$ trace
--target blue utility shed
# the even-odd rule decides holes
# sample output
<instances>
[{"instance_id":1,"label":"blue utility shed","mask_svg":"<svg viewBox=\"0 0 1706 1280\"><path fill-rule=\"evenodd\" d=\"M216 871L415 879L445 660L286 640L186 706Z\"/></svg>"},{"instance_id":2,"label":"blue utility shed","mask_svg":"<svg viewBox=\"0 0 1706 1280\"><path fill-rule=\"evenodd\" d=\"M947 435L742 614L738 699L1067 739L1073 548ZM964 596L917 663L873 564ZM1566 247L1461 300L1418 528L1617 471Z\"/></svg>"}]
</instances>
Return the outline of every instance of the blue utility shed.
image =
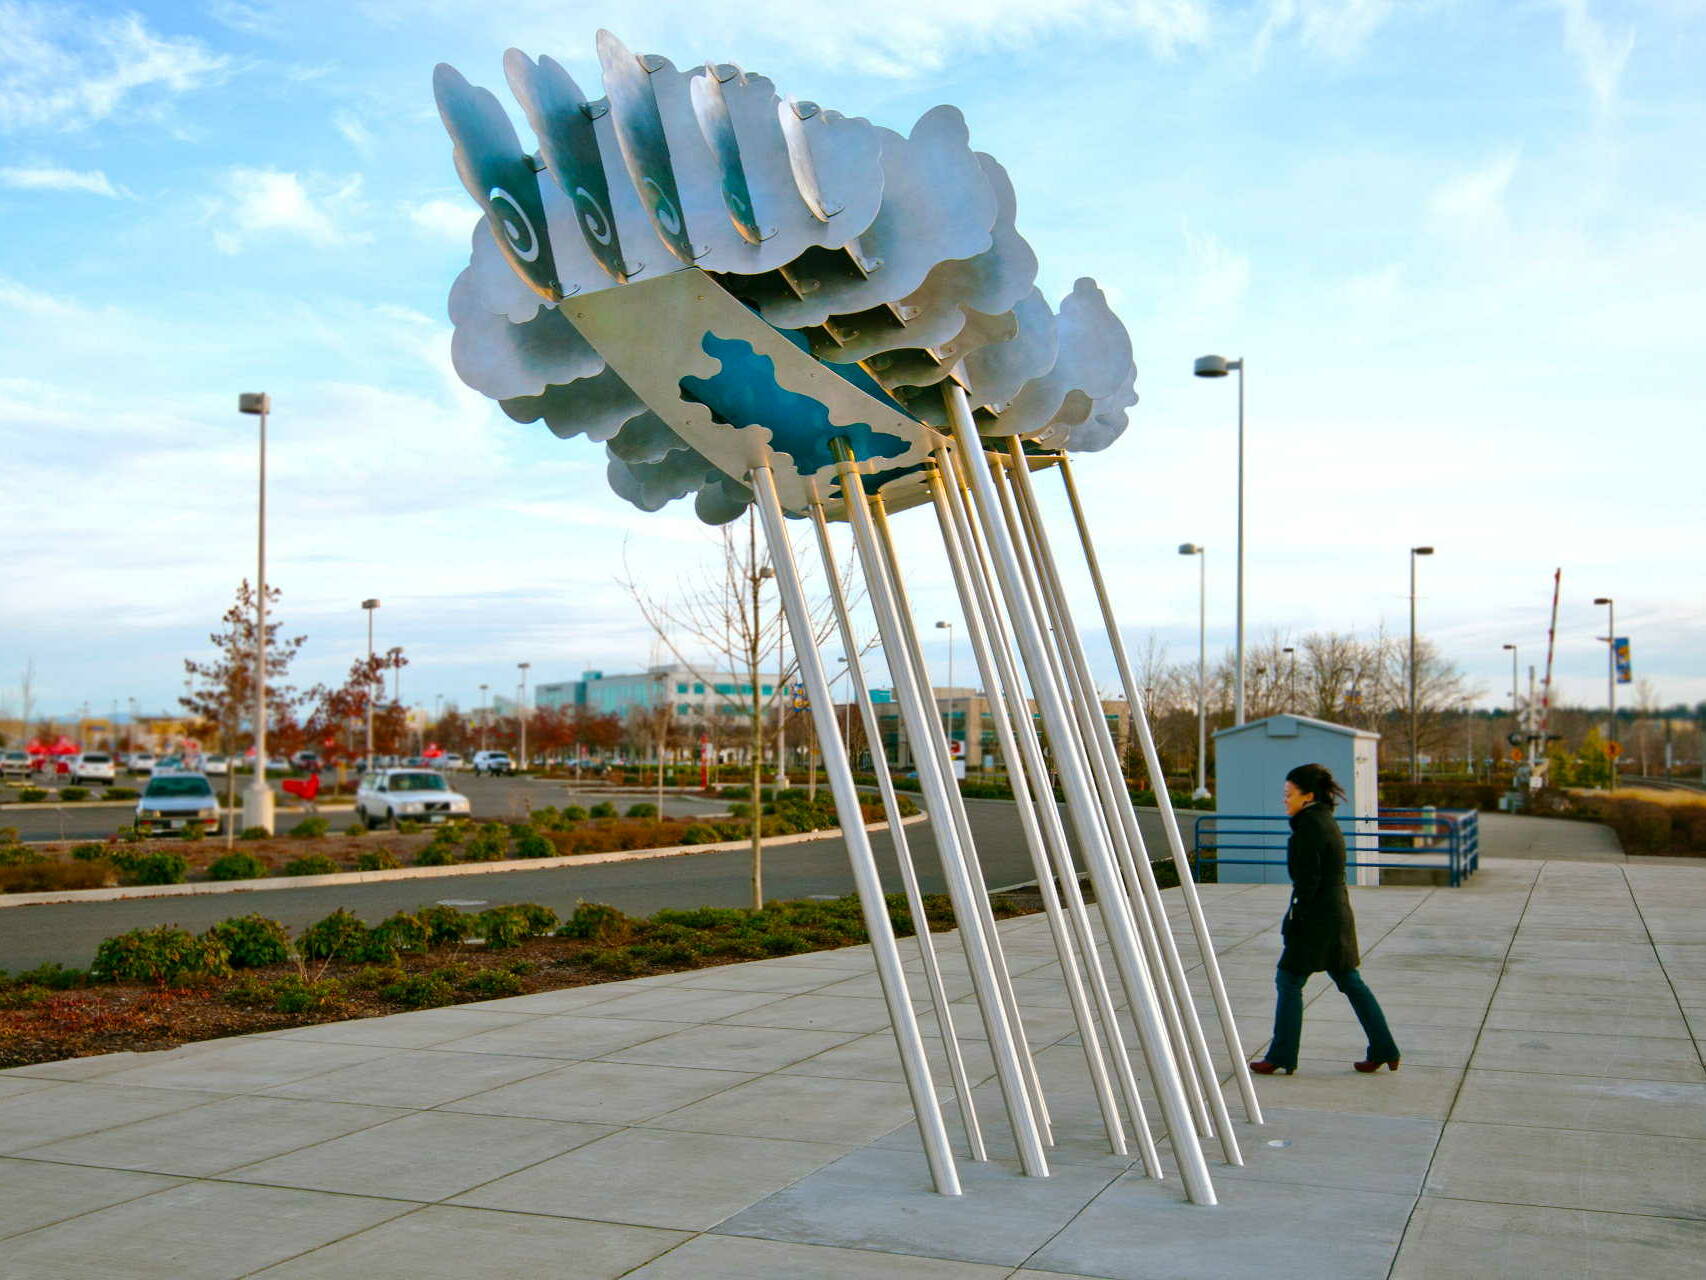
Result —
<instances>
[{"instance_id":1,"label":"blue utility shed","mask_svg":"<svg viewBox=\"0 0 1706 1280\"><path fill-rule=\"evenodd\" d=\"M1216 732L1216 814L1276 818L1239 824L1226 818L1215 824L1227 841L1251 847L1225 851L1228 858L1264 860L1257 863L1232 862L1219 865L1220 883L1288 883L1285 848L1289 833L1282 796L1285 774L1298 765L1315 762L1326 767L1346 790L1347 798L1336 808L1336 817L1367 819L1369 832L1374 830L1378 812L1377 754L1379 735L1369 731L1300 716L1286 714L1267 717ZM1350 883L1378 884L1378 868L1349 871Z\"/></svg>"}]
</instances>

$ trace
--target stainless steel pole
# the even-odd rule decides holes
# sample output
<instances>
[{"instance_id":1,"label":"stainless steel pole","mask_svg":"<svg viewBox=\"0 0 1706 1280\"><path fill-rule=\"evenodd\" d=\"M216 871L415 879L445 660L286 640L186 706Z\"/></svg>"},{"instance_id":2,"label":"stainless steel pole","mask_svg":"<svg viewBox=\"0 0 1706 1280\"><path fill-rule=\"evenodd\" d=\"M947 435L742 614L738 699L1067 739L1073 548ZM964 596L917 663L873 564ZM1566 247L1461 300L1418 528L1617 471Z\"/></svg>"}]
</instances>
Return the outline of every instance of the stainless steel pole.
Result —
<instances>
[{"instance_id":1,"label":"stainless steel pole","mask_svg":"<svg viewBox=\"0 0 1706 1280\"><path fill-rule=\"evenodd\" d=\"M1050 855L1085 964L1102 1027L1147 1173L1159 1181L1164 1175L1102 963L1101 954L1079 883L1080 878L1055 798L1052 778L1013 654L1013 643L1002 614L985 544L972 517L966 477L956 453L938 450L938 460L951 471L953 482L946 487L949 504L983 613L995 635L994 649L1006 701L1021 750L1022 782L1028 774Z\"/></svg>"},{"instance_id":2,"label":"stainless steel pole","mask_svg":"<svg viewBox=\"0 0 1706 1280\"><path fill-rule=\"evenodd\" d=\"M879 977L925 1151L937 1192L957 1196L961 1189L922 1038L920 1034L849 763L834 730L833 705L771 470L758 466L749 475L770 549L789 630L796 636L795 652L808 692L814 719L819 722L825 761Z\"/></svg>"},{"instance_id":3,"label":"stainless steel pole","mask_svg":"<svg viewBox=\"0 0 1706 1280\"><path fill-rule=\"evenodd\" d=\"M1074 751L1064 750L1056 756L1069 809L1094 884L1108 937L1154 1078L1154 1083L1189 1197L1196 1203L1215 1204L1215 1192L1189 1112L1184 1086L1160 1018L1158 997L1138 946L1136 926L1119 873L1099 825L1093 787ZM1037 620L1028 601L965 393L956 383L948 382L944 393L953 435L966 460L975 505L989 541L990 550L1051 740L1065 744L1073 738L1072 718L1050 669Z\"/></svg>"},{"instance_id":4,"label":"stainless steel pole","mask_svg":"<svg viewBox=\"0 0 1706 1280\"><path fill-rule=\"evenodd\" d=\"M956 1100L972 1158L981 1162L988 1158L968 1075L953 1022L951 1008L937 955L886 755L873 750L873 764L907 901L915 923L918 948L956 1094ZM830 594L852 684L852 698L857 701L869 742L880 743L880 730L857 654L848 608L821 502L813 500L811 514Z\"/></svg>"},{"instance_id":5,"label":"stainless steel pole","mask_svg":"<svg viewBox=\"0 0 1706 1280\"><path fill-rule=\"evenodd\" d=\"M259 415L259 470L257 564L257 623L254 677L255 689L255 773L251 785L245 825L262 825L270 834L274 828L273 803L267 776L266 730L267 726L267 582L266 578L267 408L263 407ZM235 763L227 765L235 771Z\"/></svg>"},{"instance_id":6,"label":"stainless steel pole","mask_svg":"<svg viewBox=\"0 0 1706 1280\"><path fill-rule=\"evenodd\" d=\"M961 849L960 836L949 794L953 782L940 769L941 752L930 745L941 733L920 689L884 558L879 548L871 514L862 500L863 484L844 445L836 441L842 492L851 496L845 505L860 561L864 567L869 594L903 716L915 744L915 761L974 988L1022 1169L1031 1176L1048 1176L1048 1166L1013 1028L1009 1022L977 903L984 886L972 881Z\"/></svg>"},{"instance_id":7,"label":"stainless steel pole","mask_svg":"<svg viewBox=\"0 0 1706 1280\"><path fill-rule=\"evenodd\" d=\"M1409 556L1410 580L1409 609L1409 649L1408 672L1410 758L1410 781L1414 784L1420 781L1419 749L1418 738L1416 642L1416 551L1412 549Z\"/></svg>"},{"instance_id":8,"label":"stainless steel pole","mask_svg":"<svg viewBox=\"0 0 1706 1280\"><path fill-rule=\"evenodd\" d=\"M1617 779L1617 757L1614 751L1616 736L1616 634L1614 601L1608 599L1608 724L1606 738L1606 753L1608 761L1608 791L1615 790Z\"/></svg>"},{"instance_id":9,"label":"stainless steel pole","mask_svg":"<svg viewBox=\"0 0 1706 1280\"><path fill-rule=\"evenodd\" d=\"M1157 804L1162 813L1163 827L1178 876L1181 894L1186 905L1204 972L1208 979L1220 1025L1247 1118L1255 1125L1265 1123L1241 1043L1234 1012L1225 983L1170 795L1163 784L1156 788ZM1060 468L1082 548L1124 691L1130 704L1147 766L1153 776L1160 777L1161 765L1154 739L1116 620L1069 461L1062 456Z\"/></svg>"},{"instance_id":10,"label":"stainless steel pole","mask_svg":"<svg viewBox=\"0 0 1706 1280\"><path fill-rule=\"evenodd\" d=\"M1046 850L1007 713L999 677L979 603L971 585L967 562L950 513L946 491L939 469L932 467L925 472L977 669L991 709L991 717L1011 779L1013 794L1068 997L1080 1035L1081 1046L1112 1151L1123 1155L1127 1150L1123 1126L1092 1015L1080 977L1076 952L1067 929Z\"/></svg>"},{"instance_id":11,"label":"stainless steel pole","mask_svg":"<svg viewBox=\"0 0 1706 1280\"><path fill-rule=\"evenodd\" d=\"M1198 782L1196 798L1204 798L1209 794L1206 783L1206 548L1199 548L1199 662L1198 685ZM1070 474L1062 457L1063 473L1071 486ZM1078 511L1076 497L1074 493L1074 511ZM1085 544L1088 555L1089 544L1086 540Z\"/></svg>"},{"instance_id":12,"label":"stainless steel pole","mask_svg":"<svg viewBox=\"0 0 1706 1280\"><path fill-rule=\"evenodd\" d=\"M1238 379L1237 503L1236 594L1236 665L1234 723L1238 725L1245 723L1245 607L1246 603L1245 572L1245 358L1240 358L1237 363Z\"/></svg>"}]
</instances>

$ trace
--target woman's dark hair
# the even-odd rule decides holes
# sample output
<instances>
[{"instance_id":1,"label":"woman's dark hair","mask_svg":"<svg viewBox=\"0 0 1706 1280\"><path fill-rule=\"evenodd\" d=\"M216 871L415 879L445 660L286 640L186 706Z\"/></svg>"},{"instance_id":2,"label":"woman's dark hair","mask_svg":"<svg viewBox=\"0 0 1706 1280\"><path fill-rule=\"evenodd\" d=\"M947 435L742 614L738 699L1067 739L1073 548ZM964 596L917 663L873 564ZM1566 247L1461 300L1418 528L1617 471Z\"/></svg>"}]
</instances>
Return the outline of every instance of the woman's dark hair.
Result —
<instances>
[{"instance_id":1,"label":"woman's dark hair","mask_svg":"<svg viewBox=\"0 0 1706 1280\"><path fill-rule=\"evenodd\" d=\"M1310 763L1295 767L1287 773L1286 778L1298 791L1312 795L1315 801L1332 807L1345 799L1346 793L1327 768L1319 763Z\"/></svg>"}]
</instances>

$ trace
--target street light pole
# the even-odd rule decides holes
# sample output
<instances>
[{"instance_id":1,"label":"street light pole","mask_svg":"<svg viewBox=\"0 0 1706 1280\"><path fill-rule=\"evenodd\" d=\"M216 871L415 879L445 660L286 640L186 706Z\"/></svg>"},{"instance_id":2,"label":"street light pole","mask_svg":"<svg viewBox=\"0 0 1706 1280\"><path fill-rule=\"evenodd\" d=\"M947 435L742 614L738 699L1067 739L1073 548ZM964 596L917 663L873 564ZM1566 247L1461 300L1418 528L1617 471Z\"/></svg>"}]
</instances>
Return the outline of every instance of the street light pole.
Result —
<instances>
[{"instance_id":1,"label":"street light pole","mask_svg":"<svg viewBox=\"0 0 1706 1280\"><path fill-rule=\"evenodd\" d=\"M1209 378L1225 377L1232 370L1238 371L1236 575L1235 664L1234 691L1234 725L1245 723L1245 451L1244 390L1245 362L1242 358L1229 360L1217 355L1206 355L1196 360L1194 370L1195 376Z\"/></svg>"},{"instance_id":2,"label":"street light pole","mask_svg":"<svg viewBox=\"0 0 1706 1280\"><path fill-rule=\"evenodd\" d=\"M1617 758L1614 751L1616 732L1616 704L1615 699L1616 677L1616 636L1614 599L1600 596L1594 600L1595 605L1604 605L1608 611L1608 633L1606 639L1608 650L1608 716L1606 738L1606 753L1608 761L1608 790L1615 790L1617 769Z\"/></svg>"},{"instance_id":3,"label":"street light pole","mask_svg":"<svg viewBox=\"0 0 1706 1280\"><path fill-rule=\"evenodd\" d=\"M259 416L259 456L256 621L254 677L255 773L243 801L243 827L262 827L270 836L275 830L273 796L266 777L266 728L267 724L266 671L267 632L266 621L266 430L271 398L265 393L244 393L239 395L239 412Z\"/></svg>"},{"instance_id":4,"label":"street light pole","mask_svg":"<svg viewBox=\"0 0 1706 1280\"><path fill-rule=\"evenodd\" d=\"M521 674L520 692L518 698L519 742L520 753L519 769L524 772L528 766L527 743L527 722L528 718L527 695L527 682L530 662L521 662L517 664Z\"/></svg>"},{"instance_id":5,"label":"street light pole","mask_svg":"<svg viewBox=\"0 0 1706 1280\"><path fill-rule=\"evenodd\" d=\"M482 683L479 687L481 693L479 747L482 752L486 749L487 709L487 693L489 685Z\"/></svg>"},{"instance_id":6,"label":"street light pole","mask_svg":"<svg viewBox=\"0 0 1706 1280\"><path fill-rule=\"evenodd\" d=\"M1410 625L1408 671L1410 750L1410 782L1420 782L1418 731L1417 628L1416 562L1418 557L1434 555L1434 547L1426 546L1410 548Z\"/></svg>"},{"instance_id":7,"label":"street light pole","mask_svg":"<svg viewBox=\"0 0 1706 1280\"><path fill-rule=\"evenodd\" d=\"M1296 692L1295 687L1296 665L1296 647L1284 647L1281 652L1289 657L1289 661L1287 681L1287 712L1296 715Z\"/></svg>"},{"instance_id":8,"label":"street light pole","mask_svg":"<svg viewBox=\"0 0 1706 1280\"><path fill-rule=\"evenodd\" d=\"M954 634L952 622L939 620L935 625L937 629L946 629L948 633L948 685L947 706L943 715L945 736L950 744L950 755L952 751L952 730L951 723L953 706L954 668L954 647L953 638Z\"/></svg>"},{"instance_id":9,"label":"street light pole","mask_svg":"<svg viewBox=\"0 0 1706 1280\"><path fill-rule=\"evenodd\" d=\"M373 669L373 642L374 612L382 603L376 598L361 601L361 606L367 616L368 646L368 679L366 683L365 698L366 723L365 770L372 770L374 766L374 739L373 716L374 690L376 686L382 690L382 680Z\"/></svg>"},{"instance_id":10,"label":"street light pole","mask_svg":"<svg viewBox=\"0 0 1706 1280\"><path fill-rule=\"evenodd\" d=\"M1206 798L1209 794L1206 784L1206 548L1200 544L1186 543L1179 546L1179 554L1199 557L1199 664L1197 698L1198 737L1197 782L1194 798Z\"/></svg>"}]
</instances>

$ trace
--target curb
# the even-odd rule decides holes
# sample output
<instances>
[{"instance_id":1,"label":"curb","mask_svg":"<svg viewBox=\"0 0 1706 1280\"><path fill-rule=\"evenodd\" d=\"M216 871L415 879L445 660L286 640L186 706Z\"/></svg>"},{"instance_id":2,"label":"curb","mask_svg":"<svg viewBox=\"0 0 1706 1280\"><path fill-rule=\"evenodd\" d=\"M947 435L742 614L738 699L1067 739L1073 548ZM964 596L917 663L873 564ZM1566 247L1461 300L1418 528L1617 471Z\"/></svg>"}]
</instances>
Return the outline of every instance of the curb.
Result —
<instances>
[{"instance_id":1,"label":"curb","mask_svg":"<svg viewBox=\"0 0 1706 1280\"><path fill-rule=\"evenodd\" d=\"M312 876L273 877L236 881L203 881L172 885L137 886L11 894L0 894L0 909L57 903L102 902L145 898L190 896L446 878L604 864L713 853L735 852L750 849L750 840L529 859L349 872ZM840 828L767 838L762 845L767 849L840 836ZM901 819L904 827L928 820L927 813ZM888 830L887 821L866 825L868 833Z\"/></svg>"}]
</instances>

